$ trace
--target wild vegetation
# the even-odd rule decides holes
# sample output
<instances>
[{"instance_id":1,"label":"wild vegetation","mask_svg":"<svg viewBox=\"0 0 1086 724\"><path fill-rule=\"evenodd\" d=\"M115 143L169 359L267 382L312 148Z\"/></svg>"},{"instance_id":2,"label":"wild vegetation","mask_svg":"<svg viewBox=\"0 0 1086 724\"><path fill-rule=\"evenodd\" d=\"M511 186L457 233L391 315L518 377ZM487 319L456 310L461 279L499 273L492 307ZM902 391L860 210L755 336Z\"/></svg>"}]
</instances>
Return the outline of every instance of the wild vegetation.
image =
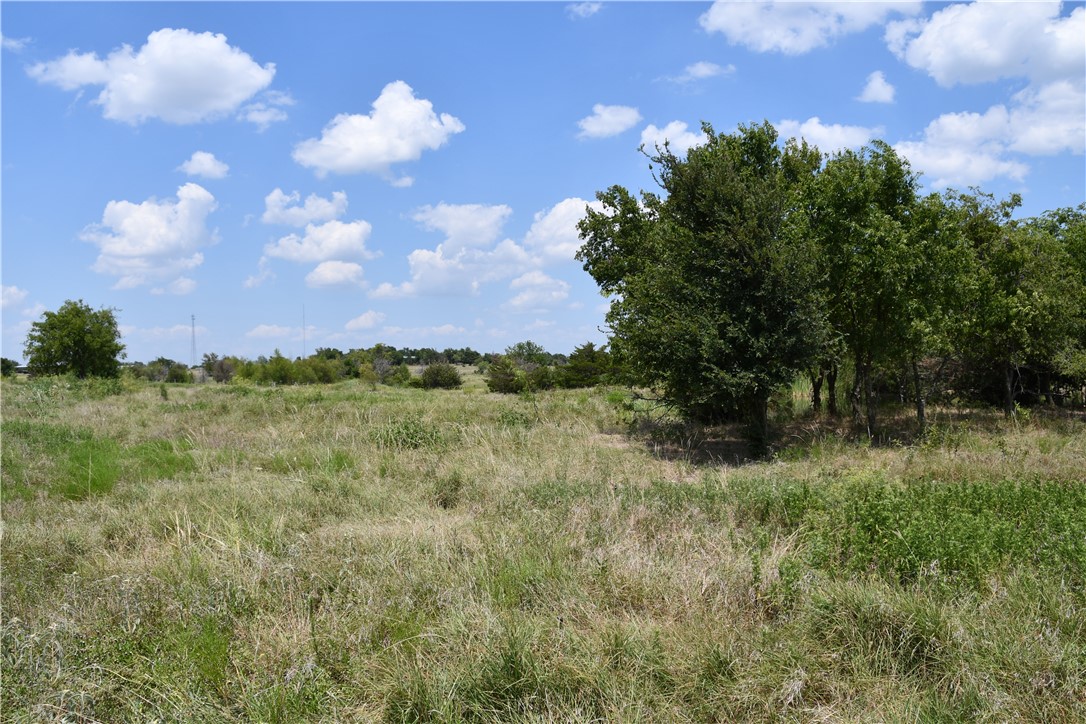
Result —
<instances>
[{"instance_id":1,"label":"wild vegetation","mask_svg":"<svg viewBox=\"0 0 1086 724\"><path fill-rule=\"evenodd\" d=\"M774 457L752 462L739 428L701 426L648 407L624 389L604 387L502 395L490 393L477 369L461 367L463 385L453 390L385 386L357 379L321 386L169 385L137 379L15 378L2 383L2 708L6 721L858 721L1086 721L1086 425L1080 413L1039 408L1006 419L997 410L933 407L925 434L917 439L907 405L882 407L885 444L840 432L835 419L810 410L810 385L800 385L770 406L783 437Z\"/></svg>"},{"instance_id":2,"label":"wild vegetation","mask_svg":"<svg viewBox=\"0 0 1086 724\"><path fill-rule=\"evenodd\" d=\"M1043 398L1058 402L1084 389L1086 364L1086 204L1027 219L1011 219L1020 197L999 202L980 191L920 195L919 177L888 143L880 142L826 156L802 141L782 142L767 121L726 134L704 125L707 142L678 157L668 146L646 151L662 193L642 192L639 199L619 185L596 194L603 210L588 210L578 227L585 242L577 256L612 302L607 317L611 352L632 383L660 391L660 399L690 418L703 421L747 420L749 440L762 452L770 448L769 403L773 395L803 373L833 389L843 364L852 367L849 405L855 424L877 436L880 400L896 387L914 402L919 431L924 431L928 401L955 397L1000 402L1009 417L1018 402Z\"/></svg>"}]
</instances>

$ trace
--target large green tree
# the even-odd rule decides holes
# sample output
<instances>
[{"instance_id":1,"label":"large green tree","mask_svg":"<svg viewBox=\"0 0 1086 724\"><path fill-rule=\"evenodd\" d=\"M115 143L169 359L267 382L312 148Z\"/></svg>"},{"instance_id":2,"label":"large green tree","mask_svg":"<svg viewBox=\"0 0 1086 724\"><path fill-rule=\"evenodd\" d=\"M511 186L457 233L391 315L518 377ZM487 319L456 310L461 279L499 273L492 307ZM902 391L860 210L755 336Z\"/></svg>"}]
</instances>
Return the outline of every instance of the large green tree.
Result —
<instances>
[{"instance_id":1,"label":"large green tree","mask_svg":"<svg viewBox=\"0 0 1086 724\"><path fill-rule=\"evenodd\" d=\"M740 415L747 419L754 448L763 450L768 440L768 402L772 393L805 369L825 346L826 329L805 205L808 191L822 161L819 152L805 143L779 144L776 130L767 122L717 134L709 124L702 125L707 141L681 158L666 145L648 154L664 196L644 192L640 201L619 185L597 194L604 210L589 210L579 227L584 244L577 255L604 293L613 297L607 319L612 334L611 351L636 382L659 389L663 399L694 419L717 421Z\"/></svg>"},{"instance_id":2,"label":"large green tree","mask_svg":"<svg viewBox=\"0 0 1086 724\"><path fill-rule=\"evenodd\" d=\"M836 334L851 358L855 374L851 397L853 418L873 435L877 420L876 380L879 372L922 356L926 333L922 321L930 316L931 306L926 300L933 291L931 246L938 242L929 234L939 229L940 218L935 203L922 207L917 196L917 176L887 143L876 141L859 151L845 150L833 156L819 175L812 207L812 230L818 241L829 316Z\"/></svg>"},{"instance_id":3,"label":"large green tree","mask_svg":"<svg viewBox=\"0 0 1086 724\"><path fill-rule=\"evenodd\" d=\"M113 309L102 308L95 311L82 301L67 300L56 312L45 312L41 320L34 322L25 342L24 352L31 375L51 375L71 373L81 378L92 377L116 377L119 373L120 360L126 356Z\"/></svg>"},{"instance_id":4,"label":"large green tree","mask_svg":"<svg viewBox=\"0 0 1086 724\"><path fill-rule=\"evenodd\" d=\"M1066 355L1074 356L1084 345L1086 286L1082 261L1082 218L1072 210L1053 211L1037 219L1013 220L1011 214L1021 201L1016 195L997 203L989 194L951 194L962 230L974 254L973 293L966 298L965 311L959 344L969 367L998 379L1005 414L1012 415L1027 372L1046 381L1049 374L1066 365Z\"/></svg>"}]
</instances>

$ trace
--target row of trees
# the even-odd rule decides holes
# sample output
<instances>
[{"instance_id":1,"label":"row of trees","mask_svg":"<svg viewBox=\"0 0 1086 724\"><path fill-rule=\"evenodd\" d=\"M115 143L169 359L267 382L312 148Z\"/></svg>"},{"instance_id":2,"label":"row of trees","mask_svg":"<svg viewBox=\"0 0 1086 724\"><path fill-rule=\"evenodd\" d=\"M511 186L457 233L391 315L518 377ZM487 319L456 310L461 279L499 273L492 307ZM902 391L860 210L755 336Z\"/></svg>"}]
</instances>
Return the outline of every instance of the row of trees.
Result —
<instances>
[{"instance_id":1,"label":"row of trees","mask_svg":"<svg viewBox=\"0 0 1086 724\"><path fill-rule=\"evenodd\" d=\"M454 365L479 365L484 371L492 365L510 365L515 380L502 391L551 388L558 385L579 386L586 378L581 365L584 353L605 354L590 343L574 352L574 364L560 374L550 372L553 366L566 366L570 358L550 353L529 340L510 346L504 355L494 353L482 354L468 347L446 349L394 347L381 343L367 349L353 349L345 353L335 348L320 348L308 358L291 360L276 350L272 356L252 360L213 353L204 354L201 366L208 377L218 382L228 382L236 377L258 383L287 384L329 383L348 378L393 385L409 385L431 388L458 387L463 381ZM30 374L36 375L72 374L78 377L118 377L125 354L114 310L105 308L95 310L81 301L68 300L55 312L45 312L41 320L33 323L24 348ZM147 363L137 362L122 366L133 377L156 382L192 382L193 373L184 363L162 357ZM14 373L18 363L5 357L1 371L5 377ZM409 365L424 366L421 375L412 375ZM590 378L595 385L603 378L598 375Z\"/></svg>"},{"instance_id":2,"label":"row of trees","mask_svg":"<svg viewBox=\"0 0 1086 724\"><path fill-rule=\"evenodd\" d=\"M819 399L824 384L833 404L838 372L846 361L853 371L849 397L852 416L872 435L876 429L879 391L906 380L922 428L927 403L933 396L957 394L1001 401L1008 415L1031 389L1056 402L1065 388L1086 380L1086 205L1019 220L1011 218L1021 199L996 200L978 191L920 195L917 173L882 141L827 157L805 142L778 143L777 131L767 122L723 135L703 125L708 142L680 158L665 145L648 156L663 195L643 192L638 199L619 185L597 194L604 210L589 210L579 226L583 243L577 257L612 301L608 317L612 351L632 383L658 388L664 400L690 417L705 421L746 418L757 446L768 441L768 403L774 391L807 373Z\"/></svg>"}]
</instances>

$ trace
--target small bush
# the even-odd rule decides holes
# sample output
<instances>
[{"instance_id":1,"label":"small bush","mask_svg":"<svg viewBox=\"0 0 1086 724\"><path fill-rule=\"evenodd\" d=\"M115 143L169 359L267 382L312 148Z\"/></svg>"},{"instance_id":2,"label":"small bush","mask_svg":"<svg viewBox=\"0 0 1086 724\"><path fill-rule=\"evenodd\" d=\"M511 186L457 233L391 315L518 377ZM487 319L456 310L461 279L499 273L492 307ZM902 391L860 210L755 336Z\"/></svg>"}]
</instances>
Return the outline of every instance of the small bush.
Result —
<instances>
[{"instance_id":1,"label":"small bush","mask_svg":"<svg viewBox=\"0 0 1086 724\"><path fill-rule=\"evenodd\" d=\"M458 371L453 365L446 363L434 363L426 367L421 374L421 386L427 389L456 389L462 385L462 379Z\"/></svg>"},{"instance_id":2,"label":"small bush","mask_svg":"<svg viewBox=\"0 0 1086 724\"><path fill-rule=\"evenodd\" d=\"M490 391L499 393L514 394L519 393L527 389L528 385L527 377L522 370L518 368L514 361L508 357L503 356L491 363L486 371L486 383Z\"/></svg>"}]
</instances>

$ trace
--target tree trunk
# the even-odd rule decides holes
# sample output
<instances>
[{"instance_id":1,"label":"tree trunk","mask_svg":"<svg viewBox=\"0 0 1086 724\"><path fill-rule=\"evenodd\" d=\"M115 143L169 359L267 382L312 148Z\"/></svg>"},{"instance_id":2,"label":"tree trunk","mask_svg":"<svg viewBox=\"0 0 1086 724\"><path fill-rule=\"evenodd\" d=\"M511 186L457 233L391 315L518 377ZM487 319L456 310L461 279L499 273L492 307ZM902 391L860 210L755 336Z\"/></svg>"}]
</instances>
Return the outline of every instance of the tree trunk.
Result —
<instances>
[{"instance_id":1,"label":"tree trunk","mask_svg":"<svg viewBox=\"0 0 1086 724\"><path fill-rule=\"evenodd\" d=\"M752 456L759 458L766 456L769 451L768 395L762 395L749 400L747 406L747 435Z\"/></svg>"},{"instance_id":2,"label":"tree trunk","mask_svg":"<svg viewBox=\"0 0 1086 724\"><path fill-rule=\"evenodd\" d=\"M835 418L839 413L837 402L836 381L837 383L838 368L836 362L830 366L827 375L827 383L828 413Z\"/></svg>"},{"instance_id":3,"label":"tree trunk","mask_svg":"<svg viewBox=\"0 0 1086 724\"><path fill-rule=\"evenodd\" d=\"M866 374L864 366L857 356L855 367L854 377L850 397L850 410L855 427L859 427L862 422L862 391L864 386Z\"/></svg>"},{"instance_id":4,"label":"tree trunk","mask_svg":"<svg viewBox=\"0 0 1086 724\"><path fill-rule=\"evenodd\" d=\"M817 413L821 411L822 403L822 399L821 392L823 383L826 378L826 370L820 369L817 374L810 375L812 386L812 395L811 402L813 410Z\"/></svg>"},{"instance_id":5,"label":"tree trunk","mask_svg":"<svg viewBox=\"0 0 1086 724\"><path fill-rule=\"evenodd\" d=\"M873 437L876 426L877 404L874 388L874 377L868 369L864 375L864 399L866 410L866 418L867 434L869 438Z\"/></svg>"},{"instance_id":6,"label":"tree trunk","mask_svg":"<svg viewBox=\"0 0 1086 724\"><path fill-rule=\"evenodd\" d=\"M1013 417L1014 413L1014 376L1015 370L1014 365L1008 362L1005 367L1004 392L1004 412L1006 417Z\"/></svg>"},{"instance_id":7,"label":"tree trunk","mask_svg":"<svg viewBox=\"0 0 1086 724\"><path fill-rule=\"evenodd\" d=\"M926 430L926 401L918 363L915 359L912 363L913 380L915 392L915 397L918 427L918 434L923 435Z\"/></svg>"}]
</instances>

